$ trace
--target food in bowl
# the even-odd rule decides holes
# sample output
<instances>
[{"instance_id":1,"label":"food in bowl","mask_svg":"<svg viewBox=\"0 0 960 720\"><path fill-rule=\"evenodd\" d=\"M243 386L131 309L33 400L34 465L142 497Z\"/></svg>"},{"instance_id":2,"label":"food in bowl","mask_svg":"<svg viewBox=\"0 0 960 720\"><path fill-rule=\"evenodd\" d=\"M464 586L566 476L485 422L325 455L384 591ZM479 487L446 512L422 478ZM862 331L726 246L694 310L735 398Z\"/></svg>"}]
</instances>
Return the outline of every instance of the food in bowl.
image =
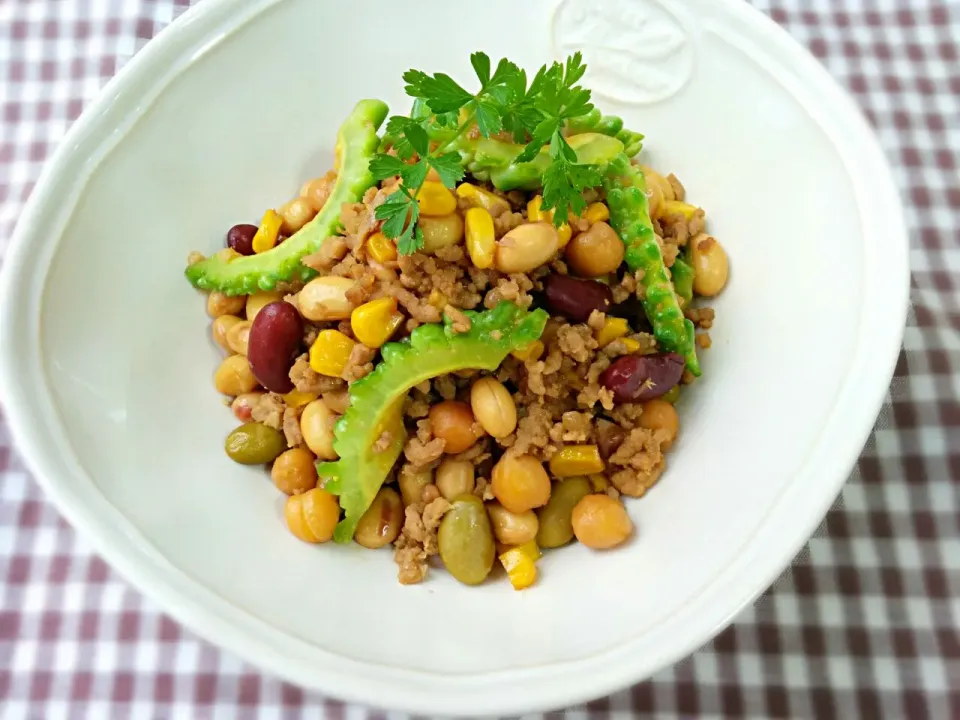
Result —
<instances>
[{"instance_id":1,"label":"food in bowl","mask_svg":"<svg viewBox=\"0 0 960 720\"><path fill-rule=\"evenodd\" d=\"M481 89L471 94L447 75L408 71L403 77L414 102L409 116L392 116L379 136L388 109L380 100L360 100L337 133L335 169L304 184L298 196L253 224L230 227L224 247L209 258L192 253L185 275L206 297L215 342L228 353L213 378L241 423L225 440L226 455L241 464L268 465L274 485L287 496L284 515L291 533L307 543L352 542L373 550L393 544L401 584L421 582L434 555L459 582L483 583L499 560L515 589L533 584L541 552L577 541L598 551L619 546L634 533L622 496L642 497L661 477L680 426L675 400L701 374L697 350L708 346L714 310L693 303L719 294L728 280L728 260L722 245L706 232L704 211L688 202L681 182L636 163L644 137L593 107L589 91L578 84L586 69L579 54L540 69L530 82L515 64L476 53L471 58Z\"/></svg>"}]
</instances>

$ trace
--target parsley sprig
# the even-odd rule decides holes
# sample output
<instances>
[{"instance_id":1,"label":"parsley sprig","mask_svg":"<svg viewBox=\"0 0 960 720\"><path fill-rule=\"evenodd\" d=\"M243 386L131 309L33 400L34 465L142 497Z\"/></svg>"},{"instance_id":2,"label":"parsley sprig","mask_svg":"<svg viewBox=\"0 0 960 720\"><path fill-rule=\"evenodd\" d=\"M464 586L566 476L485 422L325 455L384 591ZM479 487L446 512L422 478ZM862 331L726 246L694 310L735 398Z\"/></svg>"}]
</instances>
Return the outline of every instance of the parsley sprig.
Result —
<instances>
[{"instance_id":1,"label":"parsley sprig","mask_svg":"<svg viewBox=\"0 0 960 720\"><path fill-rule=\"evenodd\" d=\"M377 182L399 175L403 183L376 210L376 218L383 220L382 233L396 241L400 254L411 254L423 247L423 234L418 225L419 215L418 195L431 168L435 170L446 187L452 188L464 175L459 152L447 151L474 125L484 138L506 131L517 143L527 143L516 162L529 162L547 145L550 163L543 176L543 210L555 209L555 222L558 226L565 221L569 210L578 215L585 207L582 191L600 184L600 168L594 165L578 163L576 153L563 136L565 121L591 112L590 91L577 85L586 69L579 52L560 63L542 66L528 86L526 73L513 62L502 58L494 69L488 55L477 51L469 58L481 86L478 92L470 93L444 72L431 75L419 70L409 70L403 76L407 94L424 102L432 115L422 119L400 116L390 117L385 134L394 139L393 154L379 153L371 160L370 169ZM454 129L443 134L444 139L431 143L429 130L432 126Z\"/></svg>"}]
</instances>

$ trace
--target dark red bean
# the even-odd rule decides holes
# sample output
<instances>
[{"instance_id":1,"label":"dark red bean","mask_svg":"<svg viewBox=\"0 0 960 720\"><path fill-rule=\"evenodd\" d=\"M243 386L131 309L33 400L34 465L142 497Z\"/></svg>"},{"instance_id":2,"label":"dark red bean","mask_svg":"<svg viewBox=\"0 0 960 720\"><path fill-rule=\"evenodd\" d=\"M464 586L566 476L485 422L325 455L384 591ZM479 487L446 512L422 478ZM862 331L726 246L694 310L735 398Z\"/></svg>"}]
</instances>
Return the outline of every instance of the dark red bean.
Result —
<instances>
[{"instance_id":1,"label":"dark red bean","mask_svg":"<svg viewBox=\"0 0 960 720\"><path fill-rule=\"evenodd\" d=\"M561 315L576 322L586 322L593 310L606 313L612 305L613 301L612 291L607 285L591 280L580 279L565 275L549 275L545 282L546 304L551 313Z\"/></svg>"},{"instance_id":2,"label":"dark red bean","mask_svg":"<svg viewBox=\"0 0 960 720\"><path fill-rule=\"evenodd\" d=\"M230 228L227 234L226 245L242 255L248 256L254 254L252 242L258 228L254 225L250 224L239 224Z\"/></svg>"},{"instance_id":3,"label":"dark red bean","mask_svg":"<svg viewBox=\"0 0 960 720\"><path fill-rule=\"evenodd\" d=\"M613 362L602 375L600 379L603 386L612 391L616 402L642 402L662 396L679 383L684 369L684 358L676 353L667 353L647 356L633 355L622 356Z\"/></svg>"},{"instance_id":4,"label":"dark red bean","mask_svg":"<svg viewBox=\"0 0 960 720\"><path fill-rule=\"evenodd\" d=\"M299 352L303 331L303 321L297 309L292 305L284 301L275 301L264 306L256 316L250 329L247 354L254 376L266 389L276 393L287 393L294 388L289 376L289 372Z\"/></svg>"}]
</instances>

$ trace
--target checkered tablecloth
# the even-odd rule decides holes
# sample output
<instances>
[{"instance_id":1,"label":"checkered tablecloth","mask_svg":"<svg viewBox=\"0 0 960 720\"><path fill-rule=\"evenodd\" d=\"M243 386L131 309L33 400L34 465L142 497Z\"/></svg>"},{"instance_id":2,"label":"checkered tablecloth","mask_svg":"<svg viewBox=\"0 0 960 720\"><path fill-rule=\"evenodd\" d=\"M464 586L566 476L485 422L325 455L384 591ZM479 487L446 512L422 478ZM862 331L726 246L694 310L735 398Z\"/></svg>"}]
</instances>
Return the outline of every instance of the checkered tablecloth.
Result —
<instances>
[{"instance_id":1,"label":"checkered tablecloth","mask_svg":"<svg viewBox=\"0 0 960 720\"><path fill-rule=\"evenodd\" d=\"M899 180L911 232L912 308L891 392L856 470L814 538L772 588L721 635L690 658L639 685L586 707L590 718L630 712L635 717L910 718L960 718L960 175L960 0L754 0L757 5L804 43L855 96L878 133ZM12 448L0 415L0 716L1 720L73 718L185 718L364 717L367 711L326 699L267 676L185 631L114 574L45 500ZM189 3L183 0L0 0L0 252L44 163L69 126L106 80Z\"/></svg>"}]
</instances>

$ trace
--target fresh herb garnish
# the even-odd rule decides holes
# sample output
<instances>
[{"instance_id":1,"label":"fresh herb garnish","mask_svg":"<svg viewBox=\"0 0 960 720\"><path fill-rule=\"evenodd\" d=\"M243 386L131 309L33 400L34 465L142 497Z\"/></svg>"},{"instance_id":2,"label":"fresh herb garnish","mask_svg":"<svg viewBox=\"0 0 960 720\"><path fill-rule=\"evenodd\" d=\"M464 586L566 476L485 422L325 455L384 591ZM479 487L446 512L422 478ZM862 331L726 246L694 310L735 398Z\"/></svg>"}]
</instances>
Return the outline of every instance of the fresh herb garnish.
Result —
<instances>
[{"instance_id":1,"label":"fresh herb garnish","mask_svg":"<svg viewBox=\"0 0 960 720\"><path fill-rule=\"evenodd\" d=\"M432 116L421 119L399 116L390 117L385 133L392 138L395 155L380 153L370 162L370 169L377 182L399 175L403 183L376 210L377 219L385 221L381 230L387 237L395 239L400 254L412 254L423 247L423 236L417 224L419 217L417 198L430 168L434 169L445 186L452 189L464 175L460 153L447 151L473 125L485 139L506 130L517 143L527 143L517 162L530 162L545 145L551 161L543 176L543 210L555 209L554 222L558 226L565 222L569 211L579 215L586 205L582 195L583 190L601 184L599 166L578 163L576 153L563 136L563 127L567 120L591 112L590 91L577 85L586 69L579 52L568 58L564 65L558 62L540 68L528 87L526 73L511 61L502 58L493 70L489 56L482 52L471 54L471 64L480 82L480 90L473 95L445 73L430 75L418 70L409 70L403 76L407 94L424 101ZM431 124L452 130L432 148L427 128Z\"/></svg>"}]
</instances>

